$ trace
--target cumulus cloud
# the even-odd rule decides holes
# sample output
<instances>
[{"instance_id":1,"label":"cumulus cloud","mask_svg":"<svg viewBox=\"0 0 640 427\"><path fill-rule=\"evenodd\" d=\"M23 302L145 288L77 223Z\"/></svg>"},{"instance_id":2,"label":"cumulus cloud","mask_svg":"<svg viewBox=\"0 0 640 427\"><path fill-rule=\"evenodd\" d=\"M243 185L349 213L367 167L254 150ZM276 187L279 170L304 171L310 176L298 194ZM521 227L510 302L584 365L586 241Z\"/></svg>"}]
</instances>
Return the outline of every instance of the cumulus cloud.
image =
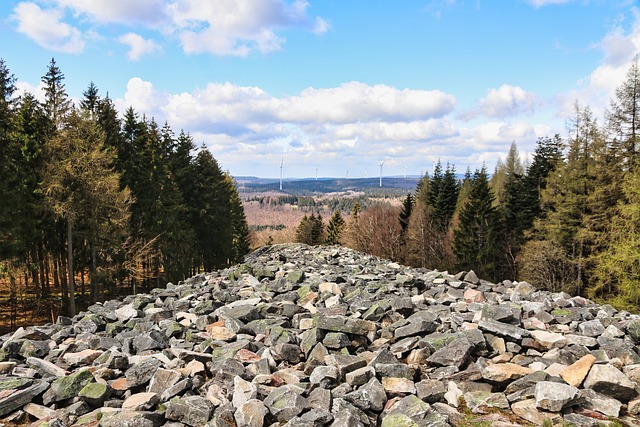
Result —
<instances>
[{"instance_id":1,"label":"cumulus cloud","mask_svg":"<svg viewBox=\"0 0 640 427\"><path fill-rule=\"evenodd\" d=\"M456 100L454 96L440 91L414 90L407 89L401 90L385 85L370 86L359 82L349 82L335 88L319 89L310 88L303 91L300 95L281 100L279 113L283 120L304 122L309 121L343 123L358 121L369 121L382 120L399 122L440 117L451 112L455 105Z\"/></svg>"},{"instance_id":2,"label":"cumulus cloud","mask_svg":"<svg viewBox=\"0 0 640 427\"><path fill-rule=\"evenodd\" d=\"M104 27L111 25L122 25L138 32L142 29L153 30L167 40L179 40L185 53L197 54L202 53L224 56L247 56L253 52L266 53L280 50L286 41L281 31L294 28L318 34L325 34L331 25L321 17L311 17L308 12L308 3L303 0L220 0L203 2L199 0L49 0L45 3L53 7L43 9L34 2L21 2L15 7L14 18L18 23L18 31L27 35L41 46L52 50L73 53L81 52L85 47L88 34L95 31L97 36ZM129 57L138 58L145 53L158 50L158 42L152 43L148 40L133 38L131 30L118 41L131 45ZM83 25L91 28L85 35L79 30Z\"/></svg>"},{"instance_id":3,"label":"cumulus cloud","mask_svg":"<svg viewBox=\"0 0 640 427\"><path fill-rule=\"evenodd\" d=\"M489 90L486 96L480 100L477 107L461 115L462 119L469 119L480 115L492 118L500 118L513 117L525 113L533 113L535 108L536 98L534 94L526 91L520 87L505 84L496 89L493 88Z\"/></svg>"},{"instance_id":4,"label":"cumulus cloud","mask_svg":"<svg viewBox=\"0 0 640 427\"><path fill-rule=\"evenodd\" d=\"M120 43L128 45L130 49L127 56L130 60L135 61L139 60L141 56L158 52L162 50L161 46L154 41L145 39L139 35L134 33L129 33L119 37L118 40Z\"/></svg>"},{"instance_id":5,"label":"cumulus cloud","mask_svg":"<svg viewBox=\"0 0 640 427\"><path fill-rule=\"evenodd\" d=\"M93 0L89 1L83 0L56 0L59 6L71 9L75 15L82 15L89 18L93 21L104 24L114 23L131 24L145 24L154 27L166 22L167 18L166 10L167 6L166 2L162 0Z\"/></svg>"},{"instance_id":6,"label":"cumulus cloud","mask_svg":"<svg viewBox=\"0 0 640 427\"><path fill-rule=\"evenodd\" d=\"M310 30L322 30L324 25L308 23L307 11L308 3L298 0L288 3L283 0L222 0L204 3L198 0L177 0L171 7L172 16L185 52L190 53L209 53L219 55L245 56L254 51L265 53L279 50L285 41L284 37L277 35L277 31L286 27L309 26Z\"/></svg>"},{"instance_id":7,"label":"cumulus cloud","mask_svg":"<svg viewBox=\"0 0 640 427\"><path fill-rule=\"evenodd\" d=\"M60 10L54 9L43 9L35 3L29 2L20 2L14 9L14 13L12 17L18 23L17 30L31 39L37 44L42 47L54 51L75 54L81 53L85 47L85 43L82 33L76 28L64 22L63 21L63 14Z\"/></svg>"}]
</instances>

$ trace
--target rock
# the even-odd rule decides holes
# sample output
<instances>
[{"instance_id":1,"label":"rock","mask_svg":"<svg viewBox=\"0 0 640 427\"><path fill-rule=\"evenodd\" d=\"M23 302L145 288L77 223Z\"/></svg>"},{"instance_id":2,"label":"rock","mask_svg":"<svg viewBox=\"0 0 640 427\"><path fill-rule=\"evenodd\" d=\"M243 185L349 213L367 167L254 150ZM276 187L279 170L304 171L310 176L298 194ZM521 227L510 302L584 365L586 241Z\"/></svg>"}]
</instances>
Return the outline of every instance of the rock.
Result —
<instances>
[{"instance_id":1,"label":"rock","mask_svg":"<svg viewBox=\"0 0 640 427\"><path fill-rule=\"evenodd\" d=\"M595 391L622 401L627 401L637 395L634 383L629 380L629 378L616 368L610 365L602 365L596 364L591 369L583 384L585 388L589 388Z\"/></svg>"},{"instance_id":2,"label":"rock","mask_svg":"<svg viewBox=\"0 0 640 427\"><path fill-rule=\"evenodd\" d=\"M43 396L43 401L46 406L56 402L69 399L76 397L83 388L94 380L93 375L87 370L82 370L65 377L59 378L52 382L50 387Z\"/></svg>"},{"instance_id":3,"label":"rock","mask_svg":"<svg viewBox=\"0 0 640 427\"><path fill-rule=\"evenodd\" d=\"M640 384L640 316L592 303L584 298L538 290L524 282L486 282L470 272L456 275L423 269L413 269L344 248L284 244L256 251L240 266L204 274L159 289L93 305L73 318L61 317L55 325L24 328L0 338L0 412L4 422L20 424L29 416L52 425L83 427L98 425L176 427L183 425L218 427L259 426L297 427L410 425L423 426L465 425L469 414L456 409L464 400L476 423L506 427L514 426L517 415L525 423L563 422L590 426L613 417L632 426L640 412L640 402L634 389Z\"/></svg>"},{"instance_id":4,"label":"rock","mask_svg":"<svg viewBox=\"0 0 640 427\"><path fill-rule=\"evenodd\" d=\"M133 394L123 402L122 407L123 410L138 411L145 411L150 410L155 407L159 400L159 396L155 393L144 392L146 393L141 393Z\"/></svg>"},{"instance_id":5,"label":"rock","mask_svg":"<svg viewBox=\"0 0 640 427\"><path fill-rule=\"evenodd\" d=\"M481 372L482 378L490 382L497 383L504 383L516 380L532 372L531 369L509 362L505 363L499 363L486 366Z\"/></svg>"},{"instance_id":6,"label":"rock","mask_svg":"<svg viewBox=\"0 0 640 427\"><path fill-rule=\"evenodd\" d=\"M563 369L559 374L568 384L575 387L579 387L582 383L596 360L596 357L591 354L587 354L571 365Z\"/></svg>"},{"instance_id":7,"label":"rock","mask_svg":"<svg viewBox=\"0 0 640 427\"><path fill-rule=\"evenodd\" d=\"M208 422L211 417L213 410L213 406L209 401L202 397L198 396L189 396L182 398L174 398L167 403L165 415L166 419L177 421L193 427L203 426Z\"/></svg>"},{"instance_id":8,"label":"rock","mask_svg":"<svg viewBox=\"0 0 640 427\"><path fill-rule=\"evenodd\" d=\"M290 386L282 386L274 390L265 398L264 403L274 417L279 421L287 421L301 413L306 406L306 399L301 396Z\"/></svg>"},{"instance_id":9,"label":"rock","mask_svg":"<svg viewBox=\"0 0 640 427\"><path fill-rule=\"evenodd\" d=\"M535 425L541 426L546 425L555 425L555 422L562 422L562 417L558 414L547 412L538 411L535 399L528 399L512 404L511 409L515 415Z\"/></svg>"},{"instance_id":10,"label":"rock","mask_svg":"<svg viewBox=\"0 0 640 427\"><path fill-rule=\"evenodd\" d=\"M573 404L579 391L577 388L569 385L547 381L541 381L536 384L534 394L537 408L554 412L559 412L564 408Z\"/></svg>"},{"instance_id":11,"label":"rock","mask_svg":"<svg viewBox=\"0 0 640 427\"><path fill-rule=\"evenodd\" d=\"M270 412L263 403L262 401L255 399L249 399L240 405L234 414L235 422L236 420L237 427L263 427L265 421L264 418Z\"/></svg>"},{"instance_id":12,"label":"rock","mask_svg":"<svg viewBox=\"0 0 640 427\"><path fill-rule=\"evenodd\" d=\"M622 403L618 400L594 391L590 389L584 389L580 391L581 407L587 409L598 412L610 417L618 417L622 406Z\"/></svg>"},{"instance_id":13,"label":"rock","mask_svg":"<svg viewBox=\"0 0 640 427\"><path fill-rule=\"evenodd\" d=\"M469 357L475 347L467 338L463 337L455 340L438 350L426 359L428 363L433 366L455 366L458 370L467 364Z\"/></svg>"}]
</instances>

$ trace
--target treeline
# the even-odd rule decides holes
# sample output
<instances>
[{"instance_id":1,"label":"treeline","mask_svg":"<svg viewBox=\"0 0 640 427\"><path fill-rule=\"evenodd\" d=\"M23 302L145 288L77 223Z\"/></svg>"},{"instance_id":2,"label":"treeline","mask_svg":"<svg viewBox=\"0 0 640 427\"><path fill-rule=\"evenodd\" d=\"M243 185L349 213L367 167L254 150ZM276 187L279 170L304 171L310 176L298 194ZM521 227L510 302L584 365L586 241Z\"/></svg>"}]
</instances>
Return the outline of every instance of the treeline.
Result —
<instances>
[{"instance_id":1,"label":"treeline","mask_svg":"<svg viewBox=\"0 0 640 427\"><path fill-rule=\"evenodd\" d=\"M65 90L64 77L53 58L42 78L45 102L41 103L29 92L16 97L15 79L4 61L0 59L0 218L0 279L10 284L14 303L19 284L29 288L39 299L60 296L64 312L74 314L76 294L86 292L92 302L124 283L135 290L182 279L202 270L212 270L241 259L248 250L249 233L241 202L232 177L222 170L213 155L203 147L196 150L192 136L182 130L177 136L166 122L163 126L128 107L122 119L108 96L101 97L95 84L90 83L78 105L73 105Z\"/></svg>"},{"instance_id":2,"label":"treeline","mask_svg":"<svg viewBox=\"0 0 640 427\"><path fill-rule=\"evenodd\" d=\"M527 280L541 288L578 294L625 309L638 310L640 305L640 68L637 58L630 68L623 84L617 90L600 125L588 106L575 105L567 137L554 136L538 139L531 163L524 165L514 142L505 161L499 161L490 179L486 168L467 172L462 180L455 179L455 166L437 164L433 176L425 176L412 194L407 196L402 207L378 206L352 213L341 231L339 242L360 250L416 266L454 271L474 269L480 277L492 280ZM302 232L297 233L300 239L319 234ZM309 227L315 222L308 219L298 227ZM321 236L314 241L328 243Z\"/></svg>"},{"instance_id":3,"label":"treeline","mask_svg":"<svg viewBox=\"0 0 640 427\"><path fill-rule=\"evenodd\" d=\"M336 210L345 213L350 212L356 204L361 209L365 210L373 206L397 197L392 194L396 189L391 189L386 192L378 191L378 196L366 195L362 195L338 197L327 197L319 198L312 196L284 195L266 196L257 196L246 198L245 201L250 202L254 201L259 203L260 207L287 206L285 205L298 206L302 211L316 213L327 211L332 212Z\"/></svg>"}]
</instances>

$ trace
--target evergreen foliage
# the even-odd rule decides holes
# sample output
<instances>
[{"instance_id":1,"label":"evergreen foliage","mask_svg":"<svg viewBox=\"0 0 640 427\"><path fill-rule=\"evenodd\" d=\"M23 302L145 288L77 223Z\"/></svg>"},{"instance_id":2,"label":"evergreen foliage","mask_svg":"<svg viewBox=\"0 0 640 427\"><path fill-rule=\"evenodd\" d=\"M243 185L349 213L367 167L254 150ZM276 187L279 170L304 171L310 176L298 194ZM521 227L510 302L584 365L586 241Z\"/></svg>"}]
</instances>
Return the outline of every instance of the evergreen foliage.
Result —
<instances>
[{"instance_id":1,"label":"evergreen foliage","mask_svg":"<svg viewBox=\"0 0 640 427\"><path fill-rule=\"evenodd\" d=\"M191 136L182 130L177 138L168 124L162 126L129 108L121 120L110 97L101 97L96 84L90 83L76 109L66 94L63 75L53 58L43 78L45 103L41 103L29 92L15 99L15 78L0 58L0 200L0 273L24 278L24 284L35 290L38 298L61 294L64 312L74 315L77 294L85 294L88 300L97 301L103 293L115 291L114 285L126 283L136 292L139 287L158 286L168 280L177 281L204 269L219 268L242 259L249 249L249 232L242 204L232 177L223 172L210 152L204 148L196 152ZM85 276L88 272L89 283L86 289Z\"/></svg>"},{"instance_id":2,"label":"evergreen foliage","mask_svg":"<svg viewBox=\"0 0 640 427\"><path fill-rule=\"evenodd\" d=\"M341 245L341 237L343 230L345 226L345 221L341 214L339 210L335 210L327 225L325 241L324 242L325 245Z\"/></svg>"},{"instance_id":3,"label":"evergreen foliage","mask_svg":"<svg viewBox=\"0 0 640 427\"><path fill-rule=\"evenodd\" d=\"M493 205L494 197L490 189L486 169L476 170L473 176L467 202L463 205L460 215L460 226L455 230L453 246L458 268L462 270L474 270L480 277L495 278L498 250L497 244L499 223L496 210Z\"/></svg>"}]
</instances>

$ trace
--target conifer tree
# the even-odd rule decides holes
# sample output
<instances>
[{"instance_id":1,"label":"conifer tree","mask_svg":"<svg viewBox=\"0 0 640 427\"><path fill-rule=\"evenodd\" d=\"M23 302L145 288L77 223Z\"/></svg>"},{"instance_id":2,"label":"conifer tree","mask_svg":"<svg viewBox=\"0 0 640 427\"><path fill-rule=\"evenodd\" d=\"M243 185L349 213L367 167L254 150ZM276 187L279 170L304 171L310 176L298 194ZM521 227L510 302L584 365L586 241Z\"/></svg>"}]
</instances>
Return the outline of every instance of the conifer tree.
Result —
<instances>
[{"instance_id":1,"label":"conifer tree","mask_svg":"<svg viewBox=\"0 0 640 427\"><path fill-rule=\"evenodd\" d=\"M57 65L53 57L46 73L41 79L44 85L45 99L45 110L54 124L58 128L62 127L65 116L72 110L72 102L67 95L64 83L64 75Z\"/></svg>"},{"instance_id":2,"label":"conifer tree","mask_svg":"<svg viewBox=\"0 0 640 427\"><path fill-rule=\"evenodd\" d=\"M57 135L46 143L47 161L43 183L43 191L55 215L67 224L67 246L69 307L68 311L71 315L75 315L75 280L73 241L74 233L84 228L91 239L105 237L113 231L102 222L118 217L126 218L128 214L128 192L124 192L119 189L119 175L113 172L111 165L112 158L108 152L104 150L104 134L95 121L83 113L72 111Z\"/></svg>"},{"instance_id":3,"label":"conifer tree","mask_svg":"<svg viewBox=\"0 0 640 427\"><path fill-rule=\"evenodd\" d=\"M235 182L229 173L225 173L225 179L230 195L230 210L232 233L232 249L231 262L236 263L242 261L244 256L249 252L250 242L249 228L247 222L243 206L237 190Z\"/></svg>"},{"instance_id":4,"label":"conifer tree","mask_svg":"<svg viewBox=\"0 0 640 427\"><path fill-rule=\"evenodd\" d=\"M606 114L607 129L611 137L616 150L620 156L624 169L631 169L637 165L639 160L638 155L640 147L640 58L636 56L629 69L623 82L616 90L615 97L610 104L609 110Z\"/></svg>"},{"instance_id":5,"label":"conifer tree","mask_svg":"<svg viewBox=\"0 0 640 427\"><path fill-rule=\"evenodd\" d=\"M335 210L327 226L326 237L324 243L326 245L341 245L341 235L345 225L345 222L339 210Z\"/></svg>"},{"instance_id":6,"label":"conifer tree","mask_svg":"<svg viewBox=\"0 0 640 427\"><path fill-rule=\"evenodd\" d=\"M489 186L486 168L484 167L480 170L476 170L473 176L467 202L463 205L459 218L459 224L454 233L454 251L459 269L466 270L472 269L482 277L495 278L497 255L497 235L498 219L496 211L493 205L494 198Z\"/></svg>"}]
</instances>

